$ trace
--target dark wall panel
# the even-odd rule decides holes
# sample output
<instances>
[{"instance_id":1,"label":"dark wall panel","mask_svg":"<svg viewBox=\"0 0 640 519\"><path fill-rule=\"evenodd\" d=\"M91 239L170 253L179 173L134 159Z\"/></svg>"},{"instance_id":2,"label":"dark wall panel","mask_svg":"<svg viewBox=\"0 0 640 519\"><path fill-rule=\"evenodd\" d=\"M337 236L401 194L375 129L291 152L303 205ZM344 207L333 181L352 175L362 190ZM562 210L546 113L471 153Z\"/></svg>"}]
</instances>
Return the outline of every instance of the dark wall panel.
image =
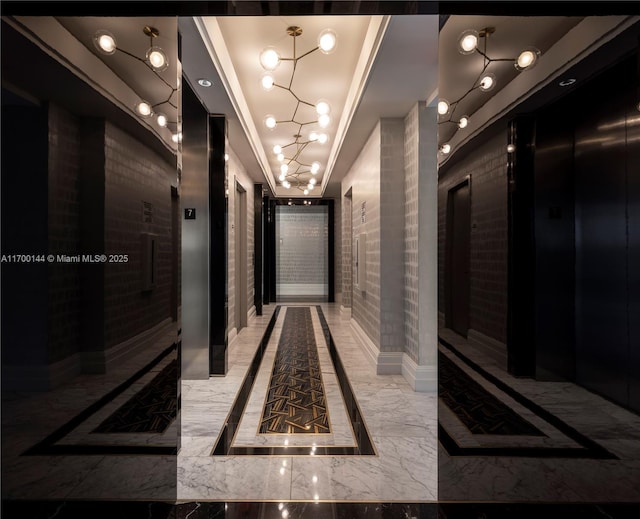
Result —
<instances>
[{"instance_id":1,"label":"dark wall panel","mask_svg":"<svg viewBox=\"0 0 640 519\"><path fill-rule=\"evenodd\" d=\"M626 138L627 162L628 207L629 223L628 227L629 239L629 339L630 361L628 366L629 370L629 406L640 412L640 111L632 109L627 115L627 134ZM638 103L638 98L633 102Z\"/></svg>"},{"instance_id":2,"label":"dark wall panel","mask_svg":"<svg viewBox=\"0 0 640 519\"><path fill-rule=\"evenodd\" d=\"M575 133L576 277L576 382L624 404L627 402L628 377L627 372L628 355L627 304L627 247L625 133L625 96L611 90L614 85L624 84L624 73L617 67L582 91L577 106L589 106L589 110L581 110ZM595 104L591 102L595 93L599 93L600 102Z\"/></svg>"},{"instance_id":3,"label":"dark wall panel","mask_svg":"<svg viewBox=\"0 0 640 519\"><path fill-rule=\"evenodd\" d=\"M536 126L535 181L535 273L536 357L536 379L541 380L575 379L574 282L575 251L574 246L574 227L573 122L557 105L539 115Z\"/></svg>"}]
</instances>

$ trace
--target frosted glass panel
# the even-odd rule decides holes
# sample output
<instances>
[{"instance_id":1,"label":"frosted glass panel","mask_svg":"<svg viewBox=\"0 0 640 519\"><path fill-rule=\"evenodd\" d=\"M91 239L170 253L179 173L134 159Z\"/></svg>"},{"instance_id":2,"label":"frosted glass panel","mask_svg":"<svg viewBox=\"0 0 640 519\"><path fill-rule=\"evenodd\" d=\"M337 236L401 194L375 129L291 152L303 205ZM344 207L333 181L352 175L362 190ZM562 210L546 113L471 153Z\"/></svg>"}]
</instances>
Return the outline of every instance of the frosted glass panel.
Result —
<instances>
[{"instance_id":1,"label":"frosted glass panel","mask_svg":"<svg viewBox=\"0 0 640 519\"><path fill-rule=\"evenodd\" d=\"M277 296L328 296L328 206L286 206L276 206L276 256Z\"/></svg>"}]
</instances>

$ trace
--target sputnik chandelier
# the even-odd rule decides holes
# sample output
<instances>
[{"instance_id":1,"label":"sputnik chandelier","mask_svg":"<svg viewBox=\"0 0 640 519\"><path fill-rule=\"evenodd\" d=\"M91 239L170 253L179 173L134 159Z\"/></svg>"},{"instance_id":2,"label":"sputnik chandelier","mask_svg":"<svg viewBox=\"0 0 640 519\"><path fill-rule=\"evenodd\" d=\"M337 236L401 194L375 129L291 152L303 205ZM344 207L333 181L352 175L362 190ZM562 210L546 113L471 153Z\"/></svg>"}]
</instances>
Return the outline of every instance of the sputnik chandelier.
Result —
<instances>
[{"instance_id":1,"label":"sputnik chandelier","mask_svg":"<svg viewBox=\"0 0 640 519\"><path fill-rule=\"evenodd\" d=\"M165 113L156 110L161 106L168 105L174 109L176 114L178 107L172 100L175 93L179 88L175 88L159 74L169 67L168 59L164 51L154 44L154 39L160 35L158 28L145 26L142 31L150 40L150 44L144 59L119 47L114 36L109 31L101 30L96 32L93 39L94 45L99 52L106 55L112 55L119 52L145 64L170 90L168 97L164 100L154 104L142 99L135 105L134 110L137 115L143 118L155 117L158 126L163 127L173 126L175 131L172 131L172 141L178 143L182 140L182 135L177 121L170 121Z\"/></svg>"},{"instance_id":2,"label":"sputnik chandelier","mask_svg":"<svg viewBox=\"0 0 640 519\"><path fill-rule=\"evenodd\" d=\"M483 60L483 67L470 88L460 97L454 101L450 102L443 98L439 99L437 107L438 113L443 119L437 124L456 124L460 130L467 127L469 123L469 115L455 116L459 103L475 90L486 92L492 91L496 84L496 75L486 70L493 62L511 62L518 71L530 70L535 65L541 53L536 47L527 47L515 58L493 58L488 55L487 46L489 38L495 31L495 27L488 27L479 31L471 30L463 31L458 40L458 51L464 55L479 54ZM439 151L444 154L450 153L451 145L446 143L440 146ZM482 38L482 51L478 46Z\"/></svg>"},{"instance_id":3,"label":"sputnik chandelier","mask_svg":"<svg viewBox=\"0 0 640 519\"><path fill-rule=\"evenodd\" d=\"M290 124L296 128L292 141L274 145L272 150L281 164L278 179L283 187L289 190L292 186L302 191L305 196L315 187L316 181L315 175L319 172L321 167L320 163L315 161L309 164L300 156L311 143L323 145L327 143L330 137L326 134L314 128L303 138L303 127L316 125L321 129L326 128L331 122L329 102L320 98L315 104L302 99L292 89L298 61L318 50L326 55L335 51L337 40L336 34L330 29L323 30L318 37L318 45L314 48L297 57L296 50L296 38L302 34L302 28L295 26L291 26L286 29L287 34L293 38L293 57L287 58L282 58L275 48L267 47L260 53L260 63L267 72L262 78L261 83L263 88L268 91L278 88L289 92L294 102L292 114L289 119L280 120L270 113L264 117L264 124L271 131L281 124ZM275 70L282 61L291 61L293 65L288 84L283 85L276 83L271 72ZM297 119L300 105L306 105L315 109L318 118L310 121L304 121Z\"/></svg>"}]
</instances>

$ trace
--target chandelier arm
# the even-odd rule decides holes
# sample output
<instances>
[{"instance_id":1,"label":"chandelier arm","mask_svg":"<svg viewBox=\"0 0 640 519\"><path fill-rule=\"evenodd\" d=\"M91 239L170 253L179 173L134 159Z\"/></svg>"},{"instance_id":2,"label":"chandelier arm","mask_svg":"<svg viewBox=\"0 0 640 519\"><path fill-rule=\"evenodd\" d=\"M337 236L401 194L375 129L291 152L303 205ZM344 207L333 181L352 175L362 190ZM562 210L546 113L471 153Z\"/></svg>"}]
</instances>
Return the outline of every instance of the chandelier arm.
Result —
<instances>
[{"instance_id":1,"label":"chandelier arm","mask_svg":"<svg viewBox=\"0 0 640 519\"><path fill-rule=\"evenodd\" d=\"M312 49L307 52L296 58L296 61L301 59L306 56L318 50L319 48L319 46L316 46L316 47Z\"/></svg>"},{"instance_id":2,"label":"chandelier arm","mask_svg":"<svg viewBox=\"0 0 640 519\"><path fill-rule=\"evenodd\" d=\"M116 47L116 51L120 52L133 58L144 63L147 61L119 47Z\"/></svg>"},{"instance_id":3,"label":"chandelier arm","mask_svg":"<svg viewBox=\"0 0 640 519\"><path fill-rule=\"evenodd\" d=\"M297 159L302 152L306 148L307 144L308 143L304 143L303 145L299 147L296 153L292 159L290 160L295 160L297 163Z\"/></svg>"},{"instance_id":4,"label":"chandelier arm","mask_svg":"<svg viewBox=\"0 0 640 519\"><path fill-rule=\"evenodd\" d=\"M300 105L300 100L298 100L296 104L296 106L293 113L292 118L291 116L292 121L295 121L295 117L297 113L298 109Z\"/></svg>"}]
</instances>

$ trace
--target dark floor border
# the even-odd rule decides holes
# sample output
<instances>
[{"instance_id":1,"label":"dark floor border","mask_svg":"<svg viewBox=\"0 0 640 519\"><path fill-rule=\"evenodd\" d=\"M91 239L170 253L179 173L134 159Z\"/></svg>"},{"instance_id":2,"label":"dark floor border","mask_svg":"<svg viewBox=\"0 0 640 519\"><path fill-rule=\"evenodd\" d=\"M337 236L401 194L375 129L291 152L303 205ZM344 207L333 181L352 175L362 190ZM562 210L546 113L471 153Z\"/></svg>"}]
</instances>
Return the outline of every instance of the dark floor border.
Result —
<instances>
[{"instance_id":1,"label":"dark floor border","mask_svg":"<svg viewBox=\"0 0 640 519\"><path fill-rule=\"evenodd\" d=\"M517 402L531 411L584 448L580 449L576 448L538 448L534 447L502 448L498 447L486 448L476 447L468 448L459 446L439 423L438 429L438 440L450 456L486 456L547 458L551 457L564 458L615 459L619 458L597 443L584 435L539 405L535 403L481 367L458 350L449 342L438 336L438 341L461 360L480 375Z\"/></svg>"},{"instance_id":2,"label":"dark floor border","mask_svg":"<svg viewBox=\"0 0 640 519\"><path fill-rule=\"evenodd\" d=\"M95 402L37 444L24 452L21 456L72 455L98 455L102 454L111 455L134 455L138 454L147 455L177 455L177 437L175 447L96 445L56 445L56 443L87 419L119 395L149 371L167 356L179 347L179 343L174 343L164 350L150 362L122 383Z\"/></svg>"},{"instance_id":3,"label":"dark floor border","mask_svg":"<svg viewBox=\"0 0 640 519\"><path fill-rule=\"evenodd\" d=\"M282 511L286 510L288 517L311 519L353 519L357 518L384 519L438 519L438 507L437 503L339 502L289 501L273 502L258 501L248 502L184 502L176 503L157 501L94 501L71 500L67 501L11 500L2 500L2 517L9 519L25 518L34 519L74 519L78 518L85 519L136 519L140 518L155 519L206 519L232 517L245 518L282 519Z\"/></svg>"},{"instance_id":4,"label":"dark floor border","mask_svg":"<svg viewBox=\"0 0 640 519\"><path fill-rule=\"evenodd\" d=\"M333 456L346 456L375 455L373 444L364 424L362 415L346 376L346 372L337 351L321 307L316 306L332 360L355 435L357 443L357 447L318 446L312 451L307 447L290 446L286 447L232 447L232 441L249 398L261 362L280 310L281 306L277 306L258 348L222 431L212 451L211 456L230 456L234 455L273 456L283 455L287 456L308 455L320 456L324 455Z\"/></svg>"}]
</instances>

